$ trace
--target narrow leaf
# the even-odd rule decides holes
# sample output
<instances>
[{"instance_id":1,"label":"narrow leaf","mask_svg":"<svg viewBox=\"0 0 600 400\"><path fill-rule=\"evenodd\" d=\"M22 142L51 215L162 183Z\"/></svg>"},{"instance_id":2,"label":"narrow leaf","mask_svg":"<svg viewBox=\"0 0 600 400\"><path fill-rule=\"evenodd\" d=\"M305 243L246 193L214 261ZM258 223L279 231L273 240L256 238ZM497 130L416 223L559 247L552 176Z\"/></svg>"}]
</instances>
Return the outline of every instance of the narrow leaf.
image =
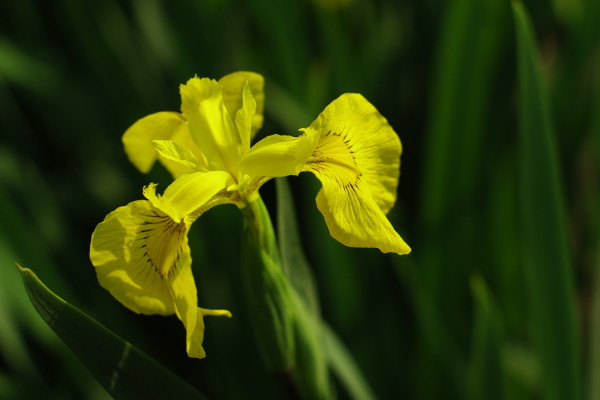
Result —
<instances>
[{"instance_id":1,"label":"narrow leaf","mask_svg":"<svg viewBox=\"0 0 600 400\"><path fill-rule=\"evenodd\" d=\"M520 162L519 166L523 264L526 269L530 306L532 340L540 366L541 388L545 399L581 399L581 380L579 342L575 312L574 288L571 263L567 242L562 185L559 177L557 157L553 133L549 117L549 109L541 78L531 25L525 9L521 3L513 3L514 18L516 31L519 103L519 134Z\"/></svg>"},{"instance_id":2,"label":"narrow leaf","mask_svg":"<svg viewBox=\"0 0 600 400\"><path fill-rule=\"evenodd\" d=\"M488 151L491 138L495 85L501 73L502 57L506 47L506 32L510 16L508 4L501 0L456 0L445 3L432 80L427 132L424 145L423 170L420 199L420 241L421 250L418 254L419 271L410 274L418 274L424 291L416 293L415 304L421 304L425 296L430 307L436 309L436 313L418 317L438 325L444 325L448 330L421 333L430 343L422 348L418 374L425 374L441 384L430 386L427 379L423 381L421 390L430 392L432 397L443 397L451 384L464 399L464 377L455 377L466 370L441 359L441 353L431 350L436 348L448 353L444 344L449 336L459 344L468 337L469 315L462 311L469 307L468 284L469 269L483 258L482 250L487 244L487 227L482 226L481 201L484 183L482 166L489 161ZM464 243L469 243L469 251L464 251ZM451 316L452 321L444 321Z\"/></svg>"},{"instance_id":3,"label":"narrow leaf","mask_svg":"<svg viewBox=\"0 0 600 400\"><path fill-rule=\"evenodd\" d=\"M364 378L357 364L342 342L326 323L322 323L321 328L323 347L329 362L330 367L351 397L356 400L366 400L375 399L373 392Z\"/></svg>"},{"instance_id":4,"label":"narrow leaf","mask_svg":"<svg viewBox=\"0 0 600 400\"><path fill-rule=\"evenodd\" d=\"M320 317L319 304L316 287L311 268L307 261L302 248L297 225L293 200L289 185L285 179L277 179L278 228L279 240L283 270L298 300L296 308L297 340L304 340L313 343L316 338L320 338L320 349L324 354L327 365L340 381L350 398L357 400L366 400L375 398L368 384L350 353L336 335ZM311 354L303 361L301 352L302 344L300 341L297 355L300 366L308 367L312 365L313 375L322 371L322 354ZM318 382L322 382L323 375L313 377Z\"/></svg>"},{"instance_id":5,"label":"narrow leaf","mask_svg":"<svg viewBox=\"0 0 600 400\"><path fill-rule=\"evenodd\" d=\"M288 182L285 178L280 178L276 180L277 201L278 206L277 211L278 235L282 264L282 268L286 277L292 286L306 304L314 313L319 314L319 302L313 274L307 261L302 248L297 225L293 200Z\"/></svg>"},{"instance_id":6,"label":"narrow leaf","mask_svg":"<svg viewBox=\"0 0 600 400\"><path fill-rule=\"evenodd\" d=\"M475 311L474 315L469 368L467 375L467 394L470 399L504 399L501 363L501 354L499 344L499 326L488 287L481 276L471 277L471 289L473 296Z\"/></svg>"},{"instance_id":7,"label":"narrow leaf","mask_svg":"<svg viewBox=\"0 0 600 400\"><path fill-rule=\"evenodd\" d=\"M275 235L268 211L260 197L241 210L245 216L244 231L242 245L242 252L241 275L243 283L244 294L249 313L252 317L251 321L255 339L261 352L263 359L269 370L277 374L286 373L292 369L294 364L295 345L294 338L294 317L289 285L281 269L281 263Z\"/></svg>"},{"instance_id":8,"label":"narrow leaf","mask_svg":"<svg viewBox=\"0 0 600 400\"><path fill-rule=\"evenodd\" d=\"M69 347L104 388L116 399L163 399L167 398L186 399L204 399L206 398L185 382L135 347L107 329L102 325L56 295L45 286L31 270L17 265L22 275L26 290L32 303L42 318Z\"/></svg>"},{"instance_id":9,"label":"narrow leaf","mask_svg":"<svg viewBox=\"0 0 600 400\"><path fill-rule=\"evenodd\" d=\"M600 251L597 250L595 263L594 274L593 292L590 316L589 337L589 363L588 400L600 400L600 379L598 379L600 372Z\"/></svg>"},{"instance_id":10,"label":"narrow leaf","mask_svg":"<svg viewBox=\"0 0 600 400\"><path fill-rule=\"evenodd\" d=\"M589 313L590 317L588 332L588 341L589 351L587 391L589 400L600 400L600 366L600 186L598 182L600 172L598 168L599 164L596 164L596 178L591 197L589 215L591 215L590 227L592 226L592 235L593 241L596 245L593 252L594 260L594 266L593 270L594 278L594 282L592 288L592 296L591 309ZM596 50L595 87L592 117L591 118L591 141L593 148L593 153L596 163L600 162L600 41L599 39ZM598 9L600 12L600 3ZM599 15L598 12L593 15Z\"/></svg>"}]
</instances>

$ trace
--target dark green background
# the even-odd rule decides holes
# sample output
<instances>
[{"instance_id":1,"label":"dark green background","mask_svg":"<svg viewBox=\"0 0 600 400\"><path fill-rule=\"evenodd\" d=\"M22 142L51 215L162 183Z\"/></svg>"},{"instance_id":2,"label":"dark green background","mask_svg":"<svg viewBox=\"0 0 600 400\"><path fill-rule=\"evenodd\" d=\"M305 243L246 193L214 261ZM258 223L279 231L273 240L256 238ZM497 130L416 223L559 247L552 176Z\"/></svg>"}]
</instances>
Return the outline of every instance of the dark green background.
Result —
<instances>
[{"instance_id":1,"label":"dark green background","mask_svg":"<svg viewBox=\"0 0 600 400\"><path fill-rule=\"evenodd\" d=\"M600 48L600 3L595 0L524 1L535 34L533 48L518 48L542 71L517 69L517 36L510 2L501 0L389 1L351 0L346 7L328 7L317 1L217 0L0 1L0 398L101 399L107 396L32 309L13 262L32 269L52 290L152 356L212 398L280 398L280 388L262 365L250 329L239 277L242 216L234 206L214 208L195 223L190 236L200 306L232 310L233 319L206 319L206 360L186 359L183 326L176 318L138 316L121 306L98 284L88 256L90 234L109 211L141 197L142 186L154 181L164 190L171 178L158 164L147 177L136 171L123 152L120 136L136 119L154 112L180 109L178 86L194 75L216 78L237 70L252 70L265 75L265 125L258 135L292 134L309 125L329 102L344 92L360 92L376 106L400 136L403 146L399 201L388 217L413 250L409 256L383 255L377 250L348 249L331 238L313 200L319 185L312 175L291 178L306 253L316 275L324 316L345 342L379 398L457 399L470 398L600 398L600 308L595 281L599 262ZM260 190L273 216L276 209L273 182ZM558 346L544 345L545 332L552 331L557 327ZM561 367L572 371L561 387Z\"/></svg>"}]
</instances>

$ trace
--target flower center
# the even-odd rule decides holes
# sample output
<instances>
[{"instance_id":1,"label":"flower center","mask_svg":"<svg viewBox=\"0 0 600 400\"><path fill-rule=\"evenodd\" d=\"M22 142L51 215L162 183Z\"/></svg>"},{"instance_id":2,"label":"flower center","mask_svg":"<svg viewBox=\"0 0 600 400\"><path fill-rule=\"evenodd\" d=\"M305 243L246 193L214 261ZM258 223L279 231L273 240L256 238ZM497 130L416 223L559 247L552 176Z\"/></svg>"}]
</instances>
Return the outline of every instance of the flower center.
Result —
<instances>
[{"instance_id":1,"label":"flower center","mask_svg":"<svg viewBox=\"0 0 600 400\"><path fill-rule=\"evenodd\" d=\"M145 255L147 259L159 275L163 278L170 276L175 272L177 259L179 258L183 249L183 245L186 235L187 227L184 221L176 223L168 216L155 213L155 216L148 218L143 222L144 226L141 232L144 236L145 241L142 246L146 250Z\"/></svg>"},{"instance_id":2,"label":"flower center","mask_svg":"<svg viewBox=\"0 0 600 400\"><path fill-rule=\"evenodd\" d=\"M358 168L352 147L352 144L345 134L330 131L320 138L317 146L308 160L306 164L305 170L309 170L317 174L323 175L337 182L341 187L354 186L359 178L362 174Z\"/></svg>"}]
</instances>

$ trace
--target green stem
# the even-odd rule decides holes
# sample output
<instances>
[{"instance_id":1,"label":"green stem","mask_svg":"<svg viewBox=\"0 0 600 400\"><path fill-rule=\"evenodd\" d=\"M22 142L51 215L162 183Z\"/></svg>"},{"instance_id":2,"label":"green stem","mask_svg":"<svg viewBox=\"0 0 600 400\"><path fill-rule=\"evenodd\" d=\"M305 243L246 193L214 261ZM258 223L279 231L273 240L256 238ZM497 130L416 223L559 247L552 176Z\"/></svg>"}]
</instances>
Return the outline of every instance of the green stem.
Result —
<instances>
[{"instance_id":1,"label":"green stem","mask_svg":"<svg viewBox=\"0 0 600 400\"><path fill-rule=\"evenodd\" d=\"M242 252L241 273L246 301L248 305L256 341L264 361L269 369L278 376L291 376L293 371L295 355L294 338L294 316L290 290L282 271L277 243L270 217L261 198L249 204L242 211L245 218Z\"/></svg>"},{"instance_id":2,"label":"green stem","mask_svg":"<svg viewBox=\"0 0 600 400\"><path fill-rule=\"evenodd\" d=\"M278 243L269 214L262 200L258 198L242 210L245 217L244 239L242 253L242 277L255 333L255 338L265 362L281 385L286 397L290 399L330 399L327 366L321 346L318 315L314 315L287 280L283 272Z\"/></svg>"},{"instance_id":3,"label":"green stem","mask_svg":"<svg viewBox=\"0 0 600 400\"><path fill-rule=\"evenodd\" d=\"M274 229L267 209L261 197L258 197L258 199L250 203L244 208L241 211L245 218L245 229L248 229L249 233L252 237L256 245L261 249L265 250L271 259L280 267L281 262Z\"/></svg>"}]
</instances>

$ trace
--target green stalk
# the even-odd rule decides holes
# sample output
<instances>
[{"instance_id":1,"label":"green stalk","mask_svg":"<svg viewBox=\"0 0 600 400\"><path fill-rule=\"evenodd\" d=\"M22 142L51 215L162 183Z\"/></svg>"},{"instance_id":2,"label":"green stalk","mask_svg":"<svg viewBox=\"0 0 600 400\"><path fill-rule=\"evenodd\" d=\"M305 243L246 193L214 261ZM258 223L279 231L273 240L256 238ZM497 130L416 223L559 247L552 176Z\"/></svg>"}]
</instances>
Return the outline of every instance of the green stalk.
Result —
<instances>
[{"instance_id":1,"label":"green stalk","mask_svg":"<svg viewBox=\"0 0 600 400\"><path fill-rule=\"evenodd\" d=\"M321 343L319 321L287 280L283 271L276 238L269 214L261 198L242 209L245 219L244 236L242 252L242 277L256 340L265 363L275 376L282 382L284 391L290 399L330 399L327 366Z\"/></svg>"},{"instance_id":2,"label":"green stalk","mask_svg":"<svg viewBox=\"0 0 600 400\"><path fill-rule=\"evenodd\" d=\"M294 352L293 319L289 288L281 270L279 254L273 228L263 202L260 198L250 204L242 210L245 220L242 247L242 267L241 271L246 297L252 318L255 337L263 358L268 368L276 374L291 374L294 362Z\"/></svg>"}]
</instances>

